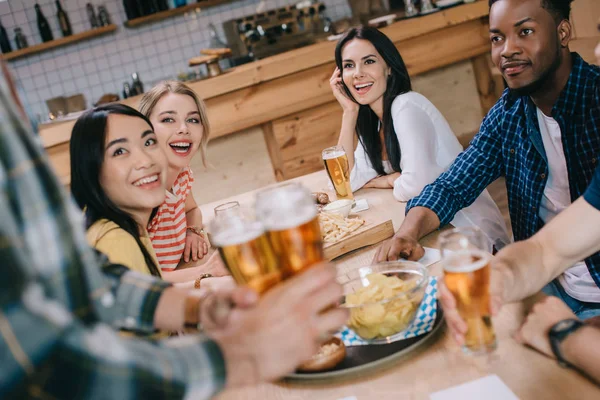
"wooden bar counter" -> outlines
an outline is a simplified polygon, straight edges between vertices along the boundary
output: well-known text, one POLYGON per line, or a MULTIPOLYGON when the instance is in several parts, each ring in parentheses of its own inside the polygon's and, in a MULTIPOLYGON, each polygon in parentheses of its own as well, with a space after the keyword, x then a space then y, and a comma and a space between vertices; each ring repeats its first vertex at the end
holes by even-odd
MULTIPOLYGON (((411 355, 366 373, 356 374, 346 378, 315 381, 286 381, 249 388, 226 391, 216 398, 220 400, 277 400, 282 399, 305 400, 335 400, 355 396, 357 400, 394 400, 398 399, 425 400, 433 393, 495 373, 521 399, 568 400, 600 399, 600 389, 588 380, 574 371, 560 367, 556 361, 517 343, 512 336, 520 326, 531 301, 506 305, 494 320, 494 324, 498 339, 498 348, 490 357, 471 357, 463 355, 445 328, 427 344, 411 355)), ((385 209, 397 230, 404 218, 405 203, 396 202, 390 190, 363 189, 355 193, 356 198, 368 198, 374 212, 378 208, 385 209)), ((335 263, 341 276, 357 268, 370 264, 377 246, 370 246, 338 258, 335 263)), ((327 191, 327 176, 324 170, 295 179, 314 191, 327 191)), ((212 219, 214 206, 234 200, 250 207, 254 201, 254 191, 201 206, 204 215, 207 220, 212 219)), ((420 241, 425 246, 436 247, 437 231, 420 241)), ((431 274, 441 276, 441 265, 435 264, 429 267, 431 274)))
MULTIPOLYGON (((336 142, 341 120, 341 110, 329 89, 329 79, 334 69, 334 54, 335 42, 322 42, 231 69, 216 77, 191 83, 190 86, 206 100, 213 138, 231 134, 251 127, 262 126, 266 143, 277 180, 283 180, 309 173, 321 168, 320 150, 336 142)), ((482 106, 485 112, 495 100, 492 80, 486 58, 489 51, 488 26, 487 22, 488 2, 481 0, 417 18, 402 20, 382 29, 390 37, 400 50, 410 74, 414 76, 465 60, 472 60, 482 106)), ((70 172, 68 146, 74 120, 40 125, 40 134, 44 145, 61 180, 68 185, 70 172)), ((137 107, 140 96, 122 102, 137 107)))

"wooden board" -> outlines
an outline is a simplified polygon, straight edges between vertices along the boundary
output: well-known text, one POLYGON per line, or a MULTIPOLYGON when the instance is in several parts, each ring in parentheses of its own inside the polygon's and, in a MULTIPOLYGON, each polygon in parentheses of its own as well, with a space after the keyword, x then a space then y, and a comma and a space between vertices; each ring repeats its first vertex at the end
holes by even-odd
POLYGON ((335 243, 328 243, 324 245, 325 259, 332 260, 338 257, 360 248, 378 243, 393 236, 394 232, 393 224, 391 220, 380 222, 374 222, 370 220, 366 213, 370 210, 367 210, 356 215, 366 220, 365 224, 360 228, 349 236, 335 243))
MULTIPOLYGON (((365 224, 350 236, 339 242, 325 246, 325 257, 330 260, 362 247, 378 243, 392 236, 403 219, 405 204, 395 200, 391 190, 369 189, 362 189, 355 193, 355 199, 366 199, 369 205, 369 209, 355 214, 365 220, 365 224)), ((253 207, 256 191, 251 191, 239 195, 226 198, 206 204, 199 205, 203 215, 203 220, 206 226, 214 217, 214 208, 221 204, 232 201, 237 201, 244 207, 253 207)), ((301 183, 313 192, 327 192, 331 200, 335 200, 335 196, 329 188, 329 179, 324 170, 290 180, 301 183)))

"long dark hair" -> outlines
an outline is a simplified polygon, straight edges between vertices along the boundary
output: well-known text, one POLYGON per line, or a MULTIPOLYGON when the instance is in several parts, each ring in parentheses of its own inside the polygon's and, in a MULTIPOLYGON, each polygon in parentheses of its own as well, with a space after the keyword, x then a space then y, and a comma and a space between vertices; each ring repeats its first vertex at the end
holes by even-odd
MULTIPOLYGON (((139 227, 131 215, 118 208, 107 196, 100 184, 100 173, 104 158, 104 149, 108 116, 114 114, 141 118, 153 129, 152 125, 148 118, 131 107, 120 104, 110 104, 92 109, 80 116, 73 128, 70 143, 71 191, 79 207, 85 209, 86 223, 86 229, 101 219, 108 219, 133 236, 142 252, 150 273, 155 276, 160 276, 159 270, 153 259, 141 241, 139 227)), ((156 214, 157 208, 152 211, 151 218, 156 214)))
MULTIPOLYGON (((369 41, 383 58, 391 72, 387 80, 386 90, 383 96, 383 120, 384 138, 387 156, 395 172, 401 172, 400 168, 401 152, 395 132, 391 115, 391 104, 397 96, 412 90, 410 78, 407 69, 399 52, 391 40, 384 34, 375 28, 367 27, 359 27, 350 29, 339 41, 335 50, 335 58, 337 66, 343 74, 342 55, 342 50, 347 43, 355 38, 369 41)), ((382 145, 378 131, 379 118, 368 105, 360 105, 356 128, 357 135, 367 154, 373 167, 380 176, 385 174, 382 162, 382 145)), ((358 104, 348 89, 344 83, 345 93, 358 104)))

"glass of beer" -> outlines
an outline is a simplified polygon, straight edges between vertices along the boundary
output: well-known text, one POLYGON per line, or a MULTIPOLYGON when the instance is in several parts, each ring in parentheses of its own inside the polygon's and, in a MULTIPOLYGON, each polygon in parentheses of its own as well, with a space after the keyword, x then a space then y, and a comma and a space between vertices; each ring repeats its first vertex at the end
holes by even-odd
POLYGON ((467 324, 467 329, 463 351, 467 353, 476 355, 489 353, 496 348, 496 337, 492 322, 490 308, 490 277, 491 269, 490 264, 492 255, 487 250, 487 244, 481 231, 476 228, 456 228, 441 234, 439 240, 444 272, 444 283, 456 300, 458 312, 467 324))
POLYGON ((354 199, 350 183, 350 173, 348 159, 343 147, 338 145, 339 146, 330 147, 322 151, 322 156, 326 170, 333 185, 336 193, 337 199, 354 199))
POLYGON ((210 224, 211 238, 212 244, 217 247, 224 262, 236 282, 241 285, 245 285, 255 290, 260 294, 272 287, 282 280, 282 272, 277 259, 262 224, 241 212, 234 213, 219 213, 210 224))
POLYGON ((214 213, 216 217, 220 214, 232 212, 238 212, 240 209, 240 205, 238 201, 231 201, 220 205, 214 208, 214 213))
POLYGON ((294 275, 308 268, 324 259, 323 244, 316 210, 310 191, 298 183, 289 183, 266 189, 258 193, 256 199, 256 216, 263 224, 266 230, 269 241, 278 260, 284 279, 294 275))

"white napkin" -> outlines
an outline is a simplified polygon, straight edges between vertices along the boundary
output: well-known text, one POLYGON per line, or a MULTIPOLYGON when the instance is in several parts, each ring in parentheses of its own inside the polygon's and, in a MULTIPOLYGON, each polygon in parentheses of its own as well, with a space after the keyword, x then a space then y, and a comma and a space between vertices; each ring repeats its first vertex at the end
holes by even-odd
POLYGON ((425 253, 423 257, 416 261, 422 264, 426 267, 427 267, 441 260, 441 254, 439 250, 427 247, 424 247, 425 253))
POLYGON ((488 400, 519 400, 518 398, 502 380, 496 375, 490 375, 485 377, 434 393, 430 395, 430 400, 479 400, 483 399, 488 400))

